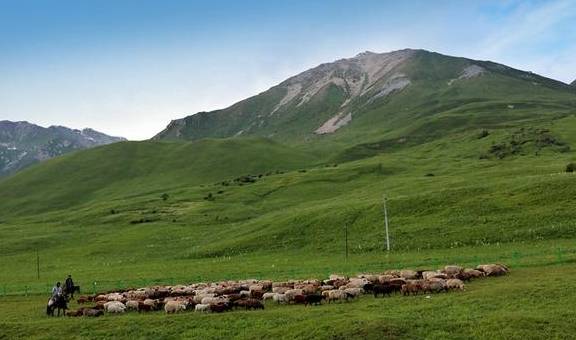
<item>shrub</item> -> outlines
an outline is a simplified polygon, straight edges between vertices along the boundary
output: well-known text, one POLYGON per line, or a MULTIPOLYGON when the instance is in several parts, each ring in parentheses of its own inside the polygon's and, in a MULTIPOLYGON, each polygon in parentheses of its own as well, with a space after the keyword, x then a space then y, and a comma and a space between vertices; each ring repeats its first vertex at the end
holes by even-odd
POLYGON ((164 201, 168 200, 169 196, 169 194, 165 193, 164 192, 161 196, 161 199, 164 201))
POLYGON ((567 165, 565 171, 568 173, 572 173, 576 171, 576 163, 570 163, 568 164, 567 165))

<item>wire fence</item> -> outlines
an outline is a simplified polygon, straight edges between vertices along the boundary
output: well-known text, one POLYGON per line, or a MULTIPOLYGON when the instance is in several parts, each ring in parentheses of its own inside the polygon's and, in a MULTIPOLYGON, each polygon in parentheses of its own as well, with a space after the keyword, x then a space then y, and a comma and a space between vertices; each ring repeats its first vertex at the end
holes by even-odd
MULTIPOLYGON (((488 263, 503 262, 513 268, 518 268, 545 265, 555 265, 571 263, 576 263, 576 247, 572 248, 558 248, 545 251, 514 251, 506 255, 498 254, 491 256, 464 256, 457 257, 448 255, 429 258, 404 260, 396 258, 386 259, 371 259, 364 261, 360 258, 331 265, 321 266, 317 264, 310 266, 303 264, 301 268, 285 268, 277 267, 264 271, 256 270, 227 273, 216 272, 203 275, 188 275, 180 277, 148 278, 120 280, 95 280, 88 282, 79 282, 82 294, 96 294, 102 292, 166 285, 188 284, 203 282, 248 279, 293 279, 326 278, 331 274, 336 273, 352 275, 357 273, 380 272, 390 269, 415 268, 420 269, 436 269, 445 265, 452 264, 471 266, 488 263)), ((40 282, 33 282, 28 284, 8 283, 0 283, 0 297, 11 296, 50 295, 54 283, 40 282)))

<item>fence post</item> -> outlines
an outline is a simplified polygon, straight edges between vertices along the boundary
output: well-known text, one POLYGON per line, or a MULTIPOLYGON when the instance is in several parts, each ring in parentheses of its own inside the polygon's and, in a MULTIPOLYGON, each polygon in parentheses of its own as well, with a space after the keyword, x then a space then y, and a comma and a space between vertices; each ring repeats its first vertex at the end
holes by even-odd
POLYGON ((92 285, 93 287, 93 295, 96 295, 97 290, 96 289, 97 283, 95 280, 92 285))
POLYGON ((3 286, 3 295, 6 296, 7 296, 7 288, 5 283, 3 286))
POLYGON ((28 286, 26 285, 24 287, 25 291, 25 295, 27 298, 28 294, 28 286))

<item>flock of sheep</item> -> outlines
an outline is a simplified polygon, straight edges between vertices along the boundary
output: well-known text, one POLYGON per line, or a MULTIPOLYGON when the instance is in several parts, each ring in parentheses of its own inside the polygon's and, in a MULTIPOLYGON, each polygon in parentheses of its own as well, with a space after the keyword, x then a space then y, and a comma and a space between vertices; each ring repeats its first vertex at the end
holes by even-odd
POLYGON ((281 304, 293 304, 316 305, 325 302, 342 302, 357 298, 364 294, 372 294, 376 297, 398 293, 405 295, 436 293, 453 290, 464 290, 465 282, 479 277, 506 275, 509 270, 507 266, 500 264, 478 265, 475 269, 451 265, 436 271, 392 270, 379 274, 361 274, 351 278, 339 275, 332 275, 326 280, 293 280, 282 282, 275 282, 268 280, 246 280, 211 283, 199 283, 187 285, 161 286, 110 292, 89 296, 82 296, 77 299, 78 304, 94 303, 92 307, 85 307, 65 312, 69 316, 99 316, 105 313, 123 313, 127 311, 145 312, 163 310, 167 313, 176 313, 187 310, 194 310, 198 312, 224 312, 236 308, 249 309, 264 309, 265 301, 271 301, 281 304))

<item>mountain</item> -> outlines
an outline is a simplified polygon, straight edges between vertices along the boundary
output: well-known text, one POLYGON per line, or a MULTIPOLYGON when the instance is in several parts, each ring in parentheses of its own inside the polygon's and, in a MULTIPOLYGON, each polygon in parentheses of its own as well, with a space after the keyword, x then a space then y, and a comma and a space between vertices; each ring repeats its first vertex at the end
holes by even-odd
POLYGON ((69 152, 117 142, 125 140, 124 138, 110 136, 88 128, 81 130, 70 129, 62 126, 51 126, 46 128, 26 122, 14 122, 6 121, 0 121, 0 176, 11 174, 31 165, 69 152))
POLYGON ((526 120, 527 109, 546 106, 546 112, 540 112, 529 118, 540 119, 537 115, 568 110, 574 97, 572 88, 564 83, 495 63, 448 56, 422 50, 407 49, 383 54, 364 52, 354 57, 324 64, 290 78, 264 92, 221 110, 202 112, 173 121, 153 139, 160 140, 194 140, 204 138, 223 138, 245 136, 260 136, 292 143, 319 143, 340 141, 348 145, 351 141, 380 142, 386 133, 395 130, 397 137, 417 137, 432 125, 438 125, 438 134, 444 134, 451 130, 485 127, 493 127, 496 122, 506 124, 511 121, 526 120))
MULTIPOLYGON (((355 273, 394 267, 434 268, 429 261, 474 264, 525 260, 516 251, 528 256, 539 254, 538 263, 548 263, 549 259, 562 257, 567 264, 576 234, 573 204, 576 193, 573 175, 567 172, 576 158, 576 92, 569 85, 491 62, 452 57, 419 50, 406 50, 387 54, 366 53, 317 67, 227 109, 185 117, 151 141, 114 143, 53 158, 0 180, 0 264, 0 271, 8 273, 23 288, 35 279, 35 271, 24 265, 42 253, 42 276, 54 281, 67 272, 90 285, 97 280, 101 291, 122 281, 127 286, 143 286, 142 279, 173 278, 172 283, 256 277, 308 278, 320 273, 355 273), (383 256, 383 193, 388 199, 392 253, 383 256), (350 261, 344 261, 345 234, 349 243, 350 261)), ((35 290, 46 291, 44 282, 35 290)))
POLYGON ((576 86, 576 80, 574 80, 571 84, 572 86, 576 86))

